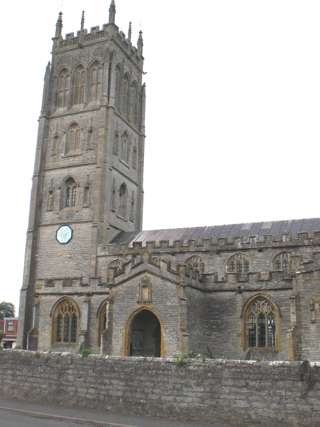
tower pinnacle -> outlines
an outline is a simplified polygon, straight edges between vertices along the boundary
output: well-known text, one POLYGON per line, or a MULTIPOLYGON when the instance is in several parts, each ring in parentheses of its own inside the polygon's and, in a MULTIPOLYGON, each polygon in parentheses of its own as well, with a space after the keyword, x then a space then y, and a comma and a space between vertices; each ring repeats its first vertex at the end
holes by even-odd
POLYGON ((138 44, 137 42, 138 51, 141 56, 143 55, 143 34, 141 30, 139 33, 138 44))
POLYGON ((61 37, 63 25, 62 14, 62 12, 59 12, 58 20, 57 21, 56 26, 56 30, 55 37, 57 38, 61 37))
POLYGON ((132 36, 132 24, 133 23, 129 22, 128 36, 128 40, 131 42, 132 36))
POLYGON ((82 11, 81 22, 81 31, 85 30, 84 29, 85 21, 85 11, 82 11))
POLYGON ((114 24, 115 24, 115 20, 116 10, 115 2, 116 1, 112 0, 110 5, 109 12, 109 23, 114 24))

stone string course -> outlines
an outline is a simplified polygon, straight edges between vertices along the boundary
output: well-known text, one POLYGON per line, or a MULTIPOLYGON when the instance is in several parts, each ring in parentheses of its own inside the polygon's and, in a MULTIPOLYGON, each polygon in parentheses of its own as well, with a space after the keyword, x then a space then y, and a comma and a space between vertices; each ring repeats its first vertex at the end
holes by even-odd
POLYGON ((0 355, 0 395, 4 398, 13 398, 38 402, 47 402, 69 406, 101 409, 118 413, 129 413, 165 417, 170 419, 191 420, 202 422, 226 422, 236 426, 279 426, 311 427, 320 425, 320 365, 303 362, 256 362, 213 360, 201 361, 193 360, 180 367, 174 359, 122 358, 91 356, 85 358, 67 353, 38 353, 22 351, 2 351, 0 355))

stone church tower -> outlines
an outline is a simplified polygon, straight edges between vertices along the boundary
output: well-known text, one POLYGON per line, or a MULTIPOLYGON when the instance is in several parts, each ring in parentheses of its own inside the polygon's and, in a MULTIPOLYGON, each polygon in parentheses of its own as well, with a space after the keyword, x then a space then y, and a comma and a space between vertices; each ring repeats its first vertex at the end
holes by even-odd
POLYGON ((92 352, 120 356, 172 356, 178 353, 197 353, 213 358, 280 360, 309 359, 320 360, 320 218, 204 227, 142 231, 143 190, 145 90, 143 83, 143 40, 140 32, 137 48, 133 46, 131 24, 126 37, 115 24, 116 8, 113 0, 109 12, 109 24, 86 31, 83 14, 80 31, 62 36, 62 14, 58 18, 53 45, 52 63, 47 65, 32 190, 23 286, 21 293, 18 347, 33 350, 80 352, 86 347, 92 352))
POLYGON ((142 81, 143 71, 143 39, 140 31, 137 47, 133 46, 131 22, 127 36, 116 25, 116 6, 112 0, 109 12, 109 22, 101 28, 95 26, 87 32, 83 12, 80 31, 62 36, 63 20, 60 12, 53 41, 52 62, 48 64, 45 75, 42 107, 40 116, 27 237, 23 283, 20 302, 20 326, 18 344, 20 348, 50 347, 50 336, 39 338, 39 329, 51 328, 44 319, 49 318, 50 304, 60 295, 77 295, 81 312, 80 341, 85 341, 90 317, 89 302, 92 296, 102 294, 97 271, 98 247, 111 241, 120 231, 137 232, 142 228, 143 192, 145 88, 142 81))

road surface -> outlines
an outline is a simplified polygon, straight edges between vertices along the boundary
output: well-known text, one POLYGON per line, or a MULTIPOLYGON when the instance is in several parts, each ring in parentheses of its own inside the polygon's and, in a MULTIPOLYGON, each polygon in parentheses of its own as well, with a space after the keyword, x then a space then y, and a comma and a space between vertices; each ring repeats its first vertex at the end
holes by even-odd
POLYGON ((48 405, 5 400, 0 399, 0 427, 73 427, 77 426, 90 427, 232 427, 225 424, 218 423, 210 424, 205 424, 168 421, 148 417, 122 416, 90 410, 70 409, 48 405))

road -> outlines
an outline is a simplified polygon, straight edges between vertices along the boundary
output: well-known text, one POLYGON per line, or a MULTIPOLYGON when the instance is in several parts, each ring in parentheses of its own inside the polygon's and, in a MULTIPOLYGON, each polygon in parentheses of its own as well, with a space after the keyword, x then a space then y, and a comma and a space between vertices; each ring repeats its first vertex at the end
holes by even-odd
POLYGON ((11 400, 10 401, 0 399, 0 427, 72 427, 79 426, 88 427, 232 427, 225 424, 205 424, 167 421, 148 417, 122 416, 90 410, 63 408, 50 405, 28 403, 11 400))

